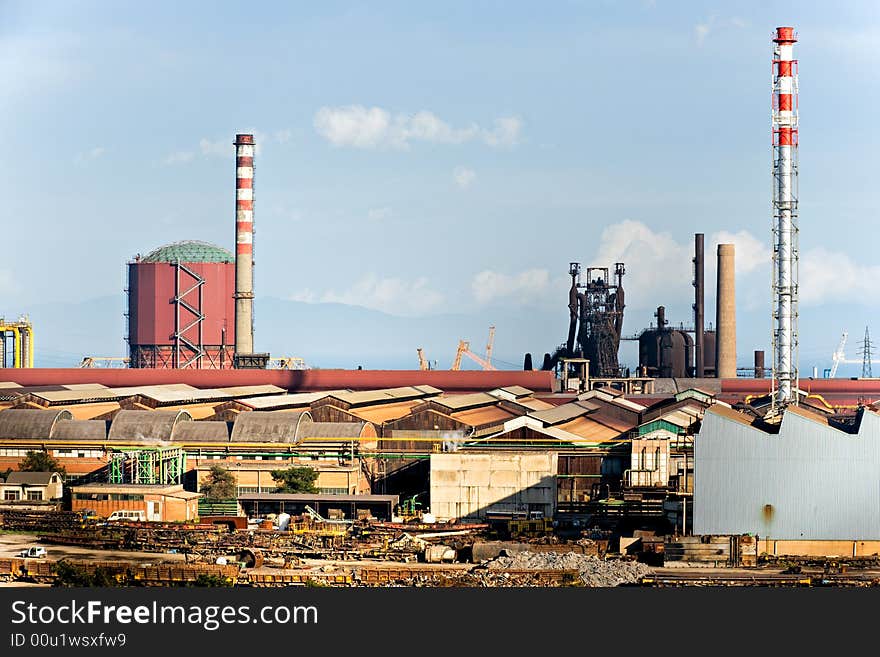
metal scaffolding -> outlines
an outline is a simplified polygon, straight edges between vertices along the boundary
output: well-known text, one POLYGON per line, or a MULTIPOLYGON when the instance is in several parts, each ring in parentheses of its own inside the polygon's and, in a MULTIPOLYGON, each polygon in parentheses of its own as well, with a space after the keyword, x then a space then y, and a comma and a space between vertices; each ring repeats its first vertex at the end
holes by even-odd
POLYGON ((182 476, 186 469, 186 454, 180 447, 161 447, 112 451, 109 470, 109 482, 113 484, 164 485, 174 485, 182 483, 182 476))

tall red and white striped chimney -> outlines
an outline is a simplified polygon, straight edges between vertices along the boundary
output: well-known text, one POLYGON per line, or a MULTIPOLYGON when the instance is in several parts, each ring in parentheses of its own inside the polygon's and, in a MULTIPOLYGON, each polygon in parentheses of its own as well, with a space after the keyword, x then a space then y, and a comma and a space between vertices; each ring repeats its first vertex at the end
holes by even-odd
POLYGON ((253 354, 253 252, 254 156, 254 138, 252 134, 237 134, 234 144, 236 148, 236 219, 235 318, 235 354, 253 354))
POLYGON ((774 44, 772 98, 774 247, 773 252, 774 276, 774 326, 773 341, 774 357, 772 374, 774 391, 773 409, 797 402, 798 372, 798 184, 798 81, 797 60, 793 58, 793 47, 797 40, 793 27, 777 27, 773 40, 774 44))

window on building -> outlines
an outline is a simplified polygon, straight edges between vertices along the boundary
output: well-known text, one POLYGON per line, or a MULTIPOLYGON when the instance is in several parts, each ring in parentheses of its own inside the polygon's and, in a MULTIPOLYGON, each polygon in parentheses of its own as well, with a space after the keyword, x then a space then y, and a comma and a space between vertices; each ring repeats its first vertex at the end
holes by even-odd
POLYGON ((43 492, 40 490, 28 490, 26 494, 27 494, 27 500, 32 501, 39 501, 43 500, 43 492))
POLYGON ((16 490, 5 490, 3 498, 5 501, 18 501, 20 498, 20 491, 16 490))
POLYGON ((320 492, 323 494, 334 495, 343 495, 348 494, 348 490, 345 488, 320 488, 320 492))

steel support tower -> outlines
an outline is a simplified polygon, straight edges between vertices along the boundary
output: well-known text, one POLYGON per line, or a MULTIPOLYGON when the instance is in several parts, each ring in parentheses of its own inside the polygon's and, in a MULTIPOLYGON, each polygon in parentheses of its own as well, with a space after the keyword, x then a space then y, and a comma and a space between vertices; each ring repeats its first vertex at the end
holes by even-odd
POLYGON ((773 412, 797 401, 798 376, 798 209, 798 80, 797 61, 793 57, 793 47, 797 40, 793 27, 777 27, 774 38, 772 88, 773 219, 773 296, 774 302, 773 315, 774 327, 772 339, 774 356, 772 374, 773 396, 772 408, 773 412))

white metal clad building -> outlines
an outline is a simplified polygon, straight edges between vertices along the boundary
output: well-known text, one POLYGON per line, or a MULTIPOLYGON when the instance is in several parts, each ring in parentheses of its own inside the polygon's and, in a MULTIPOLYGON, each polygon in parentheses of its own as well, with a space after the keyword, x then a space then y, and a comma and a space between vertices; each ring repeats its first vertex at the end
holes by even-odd
POLYGON ((786 409, 778 435, 749 424, 749 416, 727 409, 714 407, 706 411, 699 435, 695 439, 695 485, 693 530, 695 534, 756 534, 761 538, 798 540, 880 540, 880 415, 870 410, 864 411, 856 433, 848 433, 829 425, 823 417, 794 407, 786 409))

